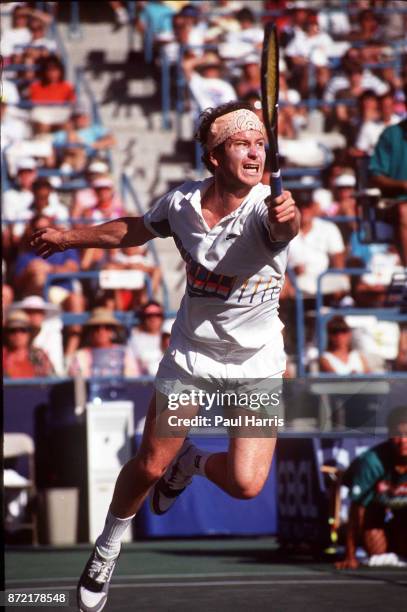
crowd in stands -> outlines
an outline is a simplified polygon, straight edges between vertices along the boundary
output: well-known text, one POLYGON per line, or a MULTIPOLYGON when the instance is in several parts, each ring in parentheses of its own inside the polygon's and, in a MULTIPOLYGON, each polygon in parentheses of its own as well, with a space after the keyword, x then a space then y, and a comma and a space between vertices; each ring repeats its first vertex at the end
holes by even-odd
MULTIPOLYGON (((315 315, 319 274, 331 268, 355 268, 364 270, 354 277, 344 273, 325 277, 322 283, 323 307, 384 307, 395 274, 405 273, 407 262, 407 157, 406 118, 407 74, 405 33, 407 20, 404 3, 376 1, 355 0, 348 11, 342 2, 264 0, 262 14, 255 13, 250 2, 225 0, 194 2, 178 1, 137 2, 134 25, 125 2, 110 2, 117 26, 132 25, 146 38, 152 33, 154 60, 160 69, 167 61, 172 78, 181 66, 185 85, 181 102, 195 120, 204 108, 239 99, 249 101, 258 115, 262 116, 260 62, 265 23, 272 18, 278 26, 280 45, 280 89, 279 144, 283 169, 304 168, 291 188, 302 214, 301 230, 290 246, 289 264, 295 274, 295 283, 287 279, 281 297, 281 315, 286 325, 286 345, 289 356, 295 354, 295 298, 297 287, 303 293, 306 327, 306 364, 309 369, 341 374, 407 370, 407 324, 378 319, 373 315, 336 315, 328 325, 326 351, 320 355, 315 348, 315 315), (361 214, 357 192, 366 187, 380 188, 382 197, 396 202, 382 213, 382 221, 390 239, 376 244, 363 239, 357 219, 361 214), (371 177, 363 183, 361 174, 371 177)), ((2 7, 2 50, 4 65, 1 107, 1 148, 7 183, 2 197, 4 364, 5 376, 91 373, 98 368, 100 350, 117 351, 124 375, 154 374, 170 333, 160 301, 161 272, 145 247, 117 251, 71 250, 41 260, 29 247, 27 240, 34 230, 55 224, 76 226, 129 214, 113 179, 110 154, 116 140, 108 128, 93 120, 92 110, 67 76, 67 66, 53 33, 54 12, 38 11, 25 2, 14 2, 2 7), (96 280, 54 279, 48 284, 48 275, 83 270, 123 273, 123 287, 107 281, 103 289, 96 280), (113 311, 126 311, 138 315, 139 325, 126 335, 113 311), (90 313, 89 319, 62 326, 61 313, 90 313), (50 348, 48 324, 57 342, 50 348), (132 273, 132 289, 126 289, 132 273)), ((270 181, 266 170, 263 182, 270 181)))
POLYGON ((103 124, 93 121, 91 104, 79 96, 76 85, 67 78, 66 59, 60 50, 53 26, 57 3, 46 3, 48 11, 38 10, 25 1, 2 5, 2 31, 1 50, 4 60, 3 84, 1 102, 1 147, 3 171, 2 203, 3 277, 2 285, 4 338, 3 349, 3 369, 5 377, 22 378, 36 376, 91 375, 98 371, 102 354, 110 365, 121 362, 123 375, 133 377, 153 372, 161 356, 161 325, 164 319, 163 309, 152 332, 141 315, 140 329, 145 335, 146 352, 142 354, 134 347, 121 351, 127 340, 123 326, 113 315, 113 310, 137 312, 160 295, 161 273, 146 248, 131 248, 108 252, 91 249, 81 252, 74 249, 56 254, 45 260, 35 254, 28 244, 33 232, 45 227, 71 227, 90 222, 99 222, 130 214, 120 196, 113 177, 110 152, 116 143, 113 135, 103 124), (49 275, 102 270, 111 272, 103 289, 97 280, 81 281, 68 277, 49 281, 49 275), (67 313, 86 317, 82 321, 63 326, 63 316, 67 313), (116 272, 122 275, 122 282, 114 282, 116 272), (151 355, 151 343, 157 348, 151 355))

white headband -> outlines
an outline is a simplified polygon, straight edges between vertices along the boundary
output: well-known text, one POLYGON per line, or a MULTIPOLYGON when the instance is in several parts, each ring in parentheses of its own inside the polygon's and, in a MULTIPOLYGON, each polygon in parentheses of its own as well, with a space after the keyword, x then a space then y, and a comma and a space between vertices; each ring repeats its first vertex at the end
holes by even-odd
POLYGON ((219 117, 214 121, 210 127, 206 145, 206 147, 209 152, 222 143, 231 136, 237 133, 250 130, 256 130, 262 133, 263 136, 266 136, 265 127, 255 113, 248 109, 240 109, 226 114, 219 117))

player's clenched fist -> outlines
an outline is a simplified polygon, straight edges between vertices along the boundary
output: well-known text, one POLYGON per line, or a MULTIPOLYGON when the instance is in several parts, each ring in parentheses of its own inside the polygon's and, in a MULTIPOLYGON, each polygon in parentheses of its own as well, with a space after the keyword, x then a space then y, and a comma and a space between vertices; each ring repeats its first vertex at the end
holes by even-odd
POLYGON ((64 231, 52 228, 43 228, 33 233, 30 244, 35 250, 36 254, 42 257, 47 258, 54 253, 65 250, 64 235, 64 231))
POLYGON ((296 216, 296 209, 295 202, 290 191, 283 191, 281 195, 274 199, 272 199, 270 195, 265 201, 269 211, 269 221, 272 223, 284 223, 293 220, 296 216))

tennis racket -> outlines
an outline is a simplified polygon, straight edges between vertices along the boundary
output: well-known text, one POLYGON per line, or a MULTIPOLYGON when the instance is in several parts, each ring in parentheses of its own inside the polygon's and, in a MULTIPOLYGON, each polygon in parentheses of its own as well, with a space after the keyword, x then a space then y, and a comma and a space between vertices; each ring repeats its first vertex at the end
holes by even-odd
POLYGON ((269 143, 269 152, 271 171, 270 185, 273 199, 282 193, 282 185, 281 174, 279 165, 278 142, 278 108, 279 86, 279 56, 277 31, 274 24, 268 23, 265 29, 262 54, 261 69, 261 83, 263 115, 269 143))

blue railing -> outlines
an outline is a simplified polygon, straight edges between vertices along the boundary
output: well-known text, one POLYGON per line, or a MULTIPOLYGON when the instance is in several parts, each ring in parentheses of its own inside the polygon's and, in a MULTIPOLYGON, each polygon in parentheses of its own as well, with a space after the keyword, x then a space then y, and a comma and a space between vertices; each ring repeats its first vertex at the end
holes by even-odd
POLYGON ((296 339, 297 353, 296 357, 297 365, 297 375, 302 378, 305 374, 305 365, 304 361, 305 351, 305 324, 304 315, 303 298, 302 293, 298 285, 294 271, 288 267, 287 272, 288 276, 294 288, 295 292, 296 316, 296 339))

